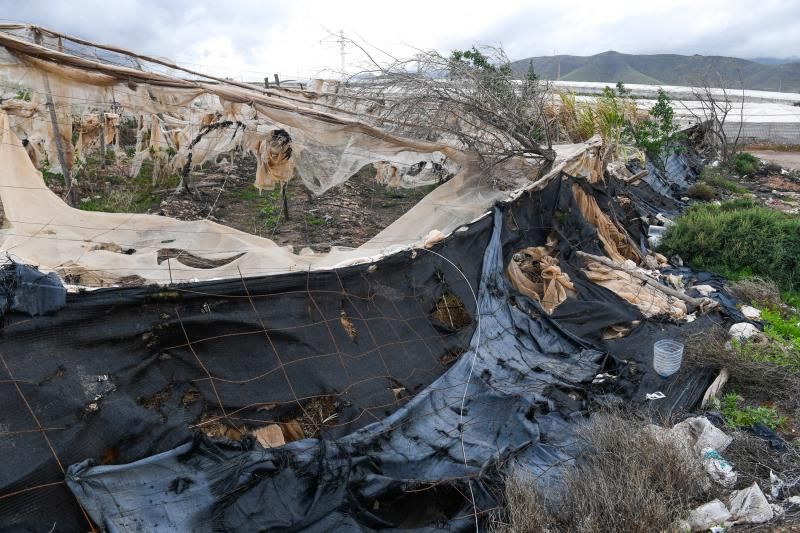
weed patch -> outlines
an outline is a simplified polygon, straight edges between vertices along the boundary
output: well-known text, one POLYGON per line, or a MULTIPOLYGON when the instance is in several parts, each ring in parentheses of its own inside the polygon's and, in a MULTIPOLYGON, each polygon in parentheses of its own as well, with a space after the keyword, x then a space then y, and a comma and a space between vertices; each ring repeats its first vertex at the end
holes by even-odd
POLYGON ((724 176, 721 170, 715 169, 705 168, 702 173, 700 178, 702 182, 713 188, 724 191, 736 194, 742 194, 748 190, 739 185, 734 181, 724 176))
POLYGON ((720 400, 720 411, 725 418, 726 425, 732 428, 747 428, 755 426, 757 424, 762 424, 772 429, 776 428, 784 422, 784 418, 778 414, 774 408, 762 406, 752 406, 744 405, 744 398, 735 393, 727 393, 720 400))
POLYGON ((739 152, 734 158, 733 163, 735 171, 740 175, 744 175, 751 174, 759 170, 760 162, 758 158, 747 152, 739 152))

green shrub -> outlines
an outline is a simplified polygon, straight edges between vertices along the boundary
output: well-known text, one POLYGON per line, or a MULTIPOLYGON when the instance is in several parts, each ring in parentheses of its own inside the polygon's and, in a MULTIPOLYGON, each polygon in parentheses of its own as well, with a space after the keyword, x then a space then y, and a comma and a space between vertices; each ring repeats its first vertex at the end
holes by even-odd
POLYGON ((725 418, 726 426, 734 428, 748 428, 761 423, 772 429, 782 424, 785 420, 773 408, 761 406, 757 407, 747 406, 742 406, 743 398, 737 394, 733 393, 727 393, 720 399, 720 410, 725 418))
POLYGON ((718 169, 711 169, 707 168, 703 170, 700 179, 706 184, 717 189, 739 194, 747 191, 745 189, 732 180, 724 176, 722 172, 718 169))
POLYGON ((708 185, 704 183, 696 183, 689 187, 686 194, 691 198, 697 199, 705 201, 710 201, 715 197, 715 193, 713 189, 708 185))
POLYGON ((712 271, 732 279, 738 279, 754 275, 772 279, 786 292, 800 286, 800 217, 756 206, 750 200, 743 199, 718 205, 708 203, 692 206, 667 230, 659 251, 668 255, 678 254, 695 268, 712 271))
POLYGON ((740 175, 747 175, 756 172, 759 168, 760 164, 760 160, 751 154, 746 152, 739 152, 734 158, 734 170, 740 175))

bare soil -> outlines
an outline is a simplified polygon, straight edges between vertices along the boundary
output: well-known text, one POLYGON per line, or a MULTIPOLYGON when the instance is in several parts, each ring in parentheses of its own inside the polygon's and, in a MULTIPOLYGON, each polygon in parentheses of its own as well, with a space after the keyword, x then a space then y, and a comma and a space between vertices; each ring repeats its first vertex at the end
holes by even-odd
MULTIPOLYGON (((431 186, 408 189, 390 188, 376 182, 374 165, 367 165, 345 182, 319 195, 312 195, 297 176, 290 181, 288 187, 288 221, 282 209, 279 189, 259 192, 253 185, 256 169, 255 159, 251 156, 241 156, 233 163, 204 166, 201 170, 192 172, 190 178, 196 189, 196 194, 174 192, 180 179, 174 175, 161 177, 154 184, 151 176, 152 168, 147 161, 138 176, 132 179, 126 176, 130 163, 127 157, 122 156, 119 161, 108 161, 104 167, 92 159, 77 173, 73 185, 76 207, 89 211, 152 213, 187 220, 208 219, 248 233, 272 239, 279 245, 292 245, 299 249, 307 247, 323 253, 334 246, 359 247, 405 213, 435 187, 431 186)), ((45 174, 45 181, 56 194, 67 198, 61 175, 45 174)), ((3 213, 0 204, 0 224, 3 213)))

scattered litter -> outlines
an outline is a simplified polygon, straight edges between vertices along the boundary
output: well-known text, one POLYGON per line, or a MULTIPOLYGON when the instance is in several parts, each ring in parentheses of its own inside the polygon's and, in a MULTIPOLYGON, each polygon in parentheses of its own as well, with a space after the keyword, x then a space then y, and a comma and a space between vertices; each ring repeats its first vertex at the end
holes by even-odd
POLYGON ((547 313, 550 313, 568 297, 576 295, 575 288, 568 275, 561 270, 558 259, 550 255, 555 244, 553 241, 553 246, 543 247, 530 247, 522 249, 515 253, 507 268, 507 274, 512 284, 518 291, 539 302, 547 313))
POLYGON ((702 456, 707 448, 715 450, 723 453, 734 439, 715 426, 705 417, 695 417, 684 420, 669 429, 665 429, 655 426, 661 432, 689 451, 692 451, 696 454, 702 456))
POLYGON ((714 481, 729 489, 734 487, 738 479, 738 475, 734 469, 732 464, 727 461, 715 450, 711 448, 705 448, 703 451, 703 463, 707 472, 714 481))
POLYGON ((446 237, 440 230, 434 229, 429 232, 423 239, 423 248, 429 249, 445 239, 446 237))
POLYGON ((770 494, 773 499, 777 499, 779 497, 781 490, 785 487, 785 482, 770 469, 770 494))
POLYGON ((713 293, 718 291, 710 285, 704 284, 701 285, 696 285, 691 287, 699 292, 702 296, 707 297, 713 293))
POLYGON ((651 225, 648 229, 648 244, 654 248, 659 246, 663 238, 663 236, 667 228, 664 226, 659 226, 651 225))
POLYGON ((729 330, 729 334, 735 339, 742 341, 746 340, 760 333, 758 329, 752 324, 744 322, 740 322, 732 325, 729 330))
POLYGON ((266 448, 272 448, 284 445, 286 442, 281 427, 277 424, 271 424, 252 431, 252 435, 256 438, 260 445, 266 448))
POLYGON ((646 399, 649 400, 655 400, 662 399, 666 398, 666 395, 660 391, 656 391, 658 392, 651 393, 647 393, 646 395, 646 399))
POLYGON ((713 404, 718 401, 722 390, 729 378, 729 371, 725 368, 720 370, 718 375, 706 391, 701 403, 701 409, 704 409, 708 406, 713 404))
POLYGON ((750 487, 732 493, 728 502, 728 507, 735 523, 750 523, 757 524, 766 522, 772 519, 775 513, 757 483, 754 482, 750 487))
POLYGON ((756 320, 760 319, 761 315, 760 310, 748 305, 743 305, 740 310, 744 317, 750 320, 756 320))
POLYGON ((715 499, 693 510, 679 528, 679 530, 688 530, 692 532, 706 531, 712 528, 721 526, 728 527, 731 516, 730 512, 722 501, 715 499))
MULTIPOLYGON (((617 379, 617 377, 607 373, 602 373, 597 375, 596 375, 592 382, 592 384, 599 384, 604 382, 607 380, 613 380, 617 379)), ((651 399, 649 394, 648 395, 648 399, 651 399)))
POLYGON ((684 285, 683 277, 679 275, 669 274, 665 276, 665 279, 669 285, 676 289, 682 289, 684 285))

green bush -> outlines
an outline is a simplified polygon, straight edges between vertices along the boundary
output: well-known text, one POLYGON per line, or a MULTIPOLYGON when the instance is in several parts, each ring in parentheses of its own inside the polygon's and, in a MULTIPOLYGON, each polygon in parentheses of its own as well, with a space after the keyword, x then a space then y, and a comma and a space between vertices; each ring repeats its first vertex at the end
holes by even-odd
POLYGON ((724 176, 722 172, 718 169, 711 169, 707 168, 703 170, 700 179, 706 184, 717 189, 718 189, 733 193, 741 193, 746 192, 746 189, 740 186, 732 180, 724 176))
POLYGON ((715 193, 712 187, 704 183, 696 183, 689 187, 686 194, 691 198, 706 201, 710 201, 715 197, 715 193))
POLYGON ((754 275, 773 279, 785 292, 800 288, 800 217, 756 206, 749 199, 738 199, 718 206, 710 203, 699 204, 691 207, 666 232, 659 251, 669 255, 677 254, 695 268, 712 271, 732 279, 738 279, 754 275))
POLYGON ((734 170, 740 175, 747 175, 756 172, 760 166, 760 160, 751 154, 746 152, 739 152, 734 159, 734 170))

